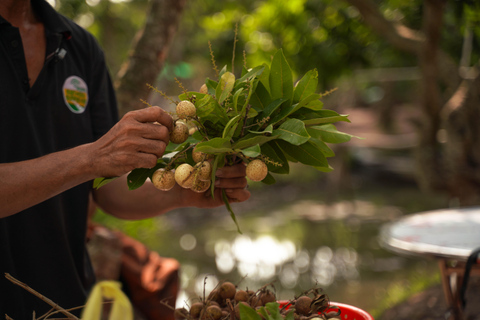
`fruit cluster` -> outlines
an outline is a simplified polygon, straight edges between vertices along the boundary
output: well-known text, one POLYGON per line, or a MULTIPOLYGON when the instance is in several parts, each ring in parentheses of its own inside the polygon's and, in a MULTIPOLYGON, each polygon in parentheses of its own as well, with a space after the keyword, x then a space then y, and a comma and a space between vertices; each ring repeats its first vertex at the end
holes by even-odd
POLYGON ((310 319, 328 319, 335 320, 340 314, 340 310, 334 306, 330 306, 328 298, 325 294, 320 294, 318 289, 313 289, 296 298, 291 301, 286 301, 279 304, 277 302, 275 293, 266 286, 256 291, 239 289, 232 283, 227 281, 220 284, 213 290, 210 293, 206 299, 193 303, 188 310, 185 308, 176 308, 174 317, 178 320, 227 320, 260 319, 264 320, 277 319, 307 320, 310 319), (312 299, 309 295, 313 295, 312 299))
MULTIPOLYGON (((166 191, 171 190, 176 183, 182 187, 201 193, 206 191, 210 188, 212 180, 211 176, 212 172, 211 160, 213 159, 213 155, 198 151, 194 148, 191 155, 193 160, 196 164, 193 166, 188 163, 183 163, 179 165, 174 169, 161 168, 156 170, 151 177, 152 182, 159 190, 166 191)), ((194 104, 188 100, 183 100, 176 105, 176 114, 178 118, 174 124, 174 128, 170 134, 170 141, 176 144, 182 144, 187 140, 191 132, 195 132, 195 128, 191 130, 186 122, 196 118, 196 108, 194 104)), ((267 164, 260 159, 254 159, 247 164, 246 173, 247 177, 253 181, 261 181, 267 176, 268 172, 267 164)), ((200 91, 204 91, 201 87, 200 91)))

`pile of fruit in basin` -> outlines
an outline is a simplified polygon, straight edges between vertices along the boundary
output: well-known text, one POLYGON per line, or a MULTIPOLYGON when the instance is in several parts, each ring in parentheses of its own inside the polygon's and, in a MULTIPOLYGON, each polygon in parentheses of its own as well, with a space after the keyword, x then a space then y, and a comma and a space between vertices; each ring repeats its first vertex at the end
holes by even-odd
POLYGON ((292 320, 325 319, 337 320, 340 319, 341 310, 340 308, 330 304, 328 296, 316 288, 307 291, 290 301, 277 301, 274 291, 273 285, 267 285, 256 291, 239 289, 231 282, 226 281, 216 286, 207 297, 199 298, 199 301, 192 303, 188 308, 179 308, 175 310, 175 318, 178 320, 194 320, 198 319, 225 320, 277 320, 281 319, 292 320))

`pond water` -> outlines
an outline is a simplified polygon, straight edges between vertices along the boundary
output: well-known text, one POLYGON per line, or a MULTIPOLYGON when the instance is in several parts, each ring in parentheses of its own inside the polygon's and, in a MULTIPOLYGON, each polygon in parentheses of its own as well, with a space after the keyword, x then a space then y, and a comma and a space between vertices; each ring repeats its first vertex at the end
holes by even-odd
POLYGON ((375 315, 391 303, 424 286, 439 282, 438 267, 435 261, 397 255, 382 248, 378 241, 379 229, 386 223, 406 214, 444 207, 444 198, 440 196, 424 195, 411 183, 403 184, 358 182, 348 196, 337 196, 333 201, 323 179, 306 179, 305 183, 281 183, 269 187, 251 186, 252 198, 246 203, 232 205, 243 234, 237 232, 235 224, 225 208, 211 210, 189 209, 176 210, 158 218, 137 222, 110 222, 114 227, 118 227, 137 238, 162 255, 176 258, 181 264, 182 291, 176 306, 189 305, 205 292, 210 292, 219 281, 226 280, 234 282, 238 287, 256 290, 264 285, 272 283, 278 299, 290 299, 304 291, 316 286, 323 289, 332 301, 350 304, 368 311, 375 315))

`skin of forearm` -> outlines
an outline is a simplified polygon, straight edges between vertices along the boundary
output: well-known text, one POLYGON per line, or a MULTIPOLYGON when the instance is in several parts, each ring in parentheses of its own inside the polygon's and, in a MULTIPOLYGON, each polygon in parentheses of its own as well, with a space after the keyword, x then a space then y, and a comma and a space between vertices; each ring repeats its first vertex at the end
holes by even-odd
POLYGON ((183 197, 181 195, 182 191, 179 186, 175 186, 175 188, 167 192, 162 192, 155 188, 148 179, 143 186, 135 190, 128 190, 127 175, 124 175, 101 187, 93 191, 93 196, 96 204, 104 211, 118 218, 129 220, 135 220, 149 218, 157 216, 176 208, 185 206, 183 197))
POLYGON ((0 164, 0 219, 9 216, 35 205, 77 185, 95 178, 95 175, 88 151, 88 144, 71 149, 54 153, 35 159, 18 162, 0 164))

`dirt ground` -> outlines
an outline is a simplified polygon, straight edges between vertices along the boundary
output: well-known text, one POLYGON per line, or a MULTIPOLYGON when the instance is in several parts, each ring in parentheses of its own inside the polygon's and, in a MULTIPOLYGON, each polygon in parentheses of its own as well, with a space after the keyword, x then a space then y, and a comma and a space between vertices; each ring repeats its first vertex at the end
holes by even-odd
MULTIPOLYGON (((375 320, 443 320, 448 319, 448 307, 446 303, 441 285, 436 285, 424 291, 414 295, 405 301, 387 310, 379 317, 375 320)), ((472 320, 480 319, 480 279, 478 276, 470 279, 466 294, 466 304, 464 320, 472 320)))

